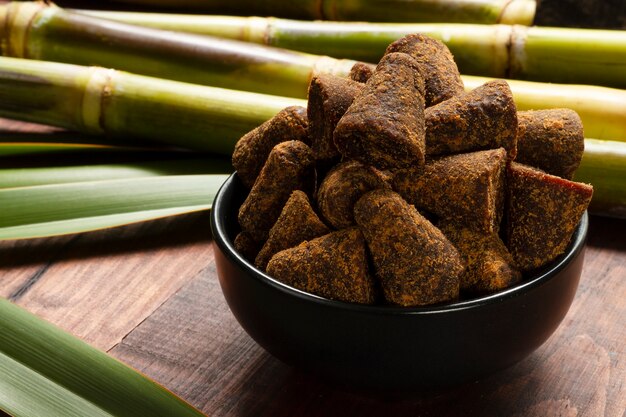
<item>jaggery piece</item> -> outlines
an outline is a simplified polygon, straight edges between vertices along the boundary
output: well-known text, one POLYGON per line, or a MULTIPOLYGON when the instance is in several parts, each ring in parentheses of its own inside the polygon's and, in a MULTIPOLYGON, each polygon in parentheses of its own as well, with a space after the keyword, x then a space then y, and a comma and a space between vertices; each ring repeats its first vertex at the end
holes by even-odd
POLYGON ((498 234, 478 232, 454 222, 441 222, 438 227, 457 249, 467 266, 460 278, 460 287, 462 291, 481 294, 495 292, 509 287, 521 281, 522 275, 520 271, 513 266, 513 259, 498 234))
POLYGON ((292 192, 297 189, 309 192, 314 182, 314 161, 310 147, 299 141, 289 141, 280 143, 273 148, 265 164, 245 201, 240 208, 238 218, 242 230, 249 233, 251 237, 257 241, 265 241, 269 231, 279 216, 281 211, 292 192))
POLYGON ((517 267, 525 272, 540 268, 553 260, 565 251, 580 220, 592 199, 593 187, 587 184, 573 182, 518 163, 512 163, 508 170, 508 185, 509 193, 507 209, 506 243, 517 267))
POLYGON ((362 62, 358 62, 353 65, 350 71, 349 75, 350 79, 351 79, 360 83, 366 83, 373 73, 375 69, 375 65, 370 64, 362 62))
POLYGON ((457 299, 459 292, 459 277, 465 268, 458 252, 440 231, 395 192, 381 189, 366 193, 355 205, 355 220, 365 236, 374 264, 376 275, 380 280, 385 298, 388 302, 403 306, 416 306, 432 304, 457 299))
POLYGON ((262 246, 262 242, 259 242, 252 238, 251 234, 244 232, 239 232, 235 238, 233 243, 236 250, 239 253, 246 259, 251 262, 254 261, 262 246))
POLYGON ((282 110, 272 118, 243 136, 236 144, 232 158, 232 163, 238 175, 246 187, 251 188, 254 183, 273 147, 279 143, 292 140, 297 140, 309 144, 308 131, 307 110, 300 106, 291 106, 282 110))
POLYGON ((432 213, 443 219, 459 222, 475 230, 486 232, 497 232, 502 217, 505 192, 504 188, 506 160, 506 151, 502 148, 448 156, 428 162, 423 171, 413 169, 401 170, 395 174, 392 186, 404 199, 418 208, 432 213))
POLYGON ((358 161, 349 161, 338 164, 325 178, 318 189, 317 201, 320 213, 331 225, 337 229, 347 228, 355 224, 353 209, 356 202, 365 192, 380 188, 390 188, 384 174, 375 168, 364 164, 358 161))
POLYGON ((383 170, 424 164, 425 153, 423 108, 423 82, 417 62, 407 54, 393 53, 383 57, 360 95, 356 97, 352 104, 337 125, 334 134, 334 141, 340 153, 346 158, 355 159, 383 170))
POLYGON ((322 222, 312 208, 307 195, 299 190, 295 190, 289 198, 276 222, 270 230, 268 238, 255 259, 255 266, 264 271, 269 261, 273 255, 283 250, 296 246, 305 241, 330 233, 330 229, 322 222))
POLYGON ((580 164, 584 150, 584 138, 582 121, 575 111, 568 109, 550 109, 548 110, 525 111, 518 112, 517 154, 516 162, 539 168, 547 173, 567 179, 571 179, 580 164))
POLYGON ((514 159, 516 152, 517 123, 517 111, 509 85, 504 80, 494 80, 486 83, 468 93, 457 96, 425 110, 426 138, 426 153, 431 156, 503 147, 507 150, 510 159, 514 159))
POLYGON ((278 280, 301 290, 327 298, 355 303, 368 304, 374 303, 376 299, 375 282, 368 270, 365 241, 361 232, 356 227, 334 232, 301 244, 297 247, 284 250, 274 255, 268 264, 267 269, 268 274, 278 280))
POLYGON ((365 85, 352 80, 332 75, 319 75, 312 78, 309 88, 307 112, 309 123, 309 133, 312 149, 316 160, 327 160, 339 157, 340 155, 333 141, 333 133, 337 124, 352 103, 354 99, 362 90, 365 85))
POLYGON ((399 39, 389 45, 385 53, 387 54, 397 52, 407 53, 417 60, 422 69, 425 83, 425 107, 427 108, 461 94, 464 92, 464 85, 457 66, 450 51, 444 43, 421 34, 411 34, 399 39))

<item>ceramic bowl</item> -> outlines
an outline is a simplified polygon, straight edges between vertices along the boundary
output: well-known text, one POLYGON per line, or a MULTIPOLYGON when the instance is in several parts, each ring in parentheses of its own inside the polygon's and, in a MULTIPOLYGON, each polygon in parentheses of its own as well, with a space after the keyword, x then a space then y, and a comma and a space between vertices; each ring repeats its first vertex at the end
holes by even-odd
POLYGON ((566 252, 542 271, 524 282, 504 291, 470 300, 429 307, 409 308, 385 306, 365 306, 330 300, 295 289, 276 280, 257 269, 233 249, 233 240, 239 230, 237 219, 238 210, 246 195, 246 190, 234 173, 224 184, 214 200, 211 218, 217 271, 222 290, 230 309, 245 331, 261 346, 277 358, 293 366, 336 382, 368 388, 397 390, 435 388, 472 381, 509 366, 523 359, 546 341, 563 320, 575 296, 583 264, 585 239, 588 227, 588 217, 585 213, 566 252))

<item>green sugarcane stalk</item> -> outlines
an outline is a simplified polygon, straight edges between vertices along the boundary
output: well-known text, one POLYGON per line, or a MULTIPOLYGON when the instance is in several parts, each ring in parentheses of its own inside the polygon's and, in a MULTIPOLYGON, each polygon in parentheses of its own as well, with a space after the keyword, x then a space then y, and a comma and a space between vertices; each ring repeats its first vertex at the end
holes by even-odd
POLYGON ((563 83, 590 84, 626 88, 626 31, 532 27, 513 25, 430 24, 357 23, 349 22, 300 21, 274 18, 159 14, 123 12, 93 12, 94 15, 144 26, 223 37, 295 50, 315 54, 321 54, 370 62, 377 62, 389 44, 398 38, 410 33, 422 33, 443 41, 451 50, 462 73, 475 75, 563 83))
POLYGON ((529 25, 533 23, 536 7, 536 0, 437 0, 362 0, 358 1, 326 0, 303 0, 292 2, 244 0, 121 0, 128 3, 165 7, 190 8, 217 13, 252 15, 268 15, 304 19, 355 20, 406 22, 432 22, 436 21, 482 23, 493 23, 506 22, 529 25))
POLYGON ((622 218, 626 218, 626 143, 593 139, 585 139, 585 149, 581 163, 574 176, 574 180, 592 184, 594 188, 593 198, 590 207, 590 212, 594 214, 622 218))
POLYGON ((81 65, 99 65, 141 74, 206 85, 294 97, 306 97, 308 84, 312 76, 318 72, 347 75, 355 62, 351 60, 340 60, 265 46, 252 46, 246 42, 145 28, 66 11, 58 7, 32 2, 14 3, 0 7, 0 48, 2 55, 23 58, 71 63, 81 65))
POLYGON ((130 74, 113 70, 13 58, 0 57, 0 117, 53 125, 91 134, 104 134, 120 137, 134 137, 197 150, 201 150, 230 155, 236 141, 244 134, 270 118, 283 108, 292 105, 307 105, 303 100, 195 85, 130 74))
MULTIPOLYGON (((193 49, 188 43, 176 41, 169 32, 143 30, 133 27, 113 24, 94 19, 98 24, 81 24, 74 26, 69 23, 86 18, 57 8, 30 3, 12 4, 0 8, 0 16, 5 13, 5 32, 0 31, 0 38, 4 39, 3 51, 35 58, 40 57, 53 60, 94 63, 102 66, 127 68, 131 66, 138 71, 156 73, 162 77, 227 87, 232 86, 259 92, 272 91, 280 95, 305 97, 311 75, 320 72, 343 73, 353 63, 320 56, 304 56, 287 52, 278 66, 271 56, 280 49, 252 46, 246 43, 237 44, 239 57, 233 61, 232 54, 224 48, 215 47, 213 41, 198 37, 193 38, 193 46, 201 38, 204 46, 193 49), (181 53, 164 53, 159 50, 160 41, 169 37, 168 48, 173 51, 180 47, 181 53), (24 16, 41 18, 24 27, 20 22, 24 16), (204 62, 203 71, 189 70, 196 62, 204 62), (194 56, 190 63, 182 59, 191 49, 194 56), (229 73, 223 72, 224 62, 228 62, 229 73), (20 19, 16 18, 20 10, 26 10, 20 19), (118 48, 119 42, 126 43, 126 48, 118 48), (268 53, 267 68, 263 63, 268 53), (262 69, 258 74, 251 68, 262 69), (30 33, 25 39, 20 34, 30 33), (110 39, 118 39, 111 45, 110 39), (245 62, 254 62, 252 67, 245 62), (13 46, 8 47, 10 39, 13 46)), ((571 108, 580 114, 588 136, 603 139, 626 140, 626 95, 623 91, 598 87, 565 86, 508 80, 519 109, 539 109, 559 107, 571 108)), ((470 89, 487 80, 464 76, 464 80, 470 89)), ((484 56, 490 59, 498 58, 491 48, 483 48, 484 56)), ((234 25, 229 36, 240 32, 242 28, 234 25)), ((254 38, 262 35, 258 34, 249 35, 254 38)), ((484 29, 490 26, 477 26, 484 29)))

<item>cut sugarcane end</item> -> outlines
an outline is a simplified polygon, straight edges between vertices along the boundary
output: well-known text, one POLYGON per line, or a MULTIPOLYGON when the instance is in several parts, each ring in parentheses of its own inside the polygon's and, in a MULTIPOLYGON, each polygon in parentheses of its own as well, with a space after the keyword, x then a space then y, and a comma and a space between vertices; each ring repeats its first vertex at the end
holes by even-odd
POLYGON ((516 24, 530 26, 533 24, 536 11, 536 0, 513 0, 507 5, 506 5, 501 14, 498 23, 505 24, 516 24))

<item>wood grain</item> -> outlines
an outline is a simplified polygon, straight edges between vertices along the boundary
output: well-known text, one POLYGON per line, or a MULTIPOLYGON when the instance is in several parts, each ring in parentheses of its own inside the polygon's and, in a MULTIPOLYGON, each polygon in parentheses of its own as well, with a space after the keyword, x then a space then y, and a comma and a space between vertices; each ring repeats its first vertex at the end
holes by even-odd
POLYGON ((342 415, 505 416, 602 416, 621 417, 626 409, 626 304, 623 299, 626 294, 626 244, 626 221, 592 218, 587 259, 580 287, 572 309, 559 329, 538 351, 512 368, 475 383, 449 390, 394 397, 373 393, 351 392, 292 369, 267 354, 246 335, 229 312, 220 292, 213 264, 207 267, 112 350, 112 354, 160 381, 209 415, 214 416, 342 415))
POLYGON ((0 243, 0 259, 6 260, 0 270, 0 294, 101 349, 110 349, 212 260, 208 215, 204 213, 125 227, 96 233, 56 238, 0 243))

